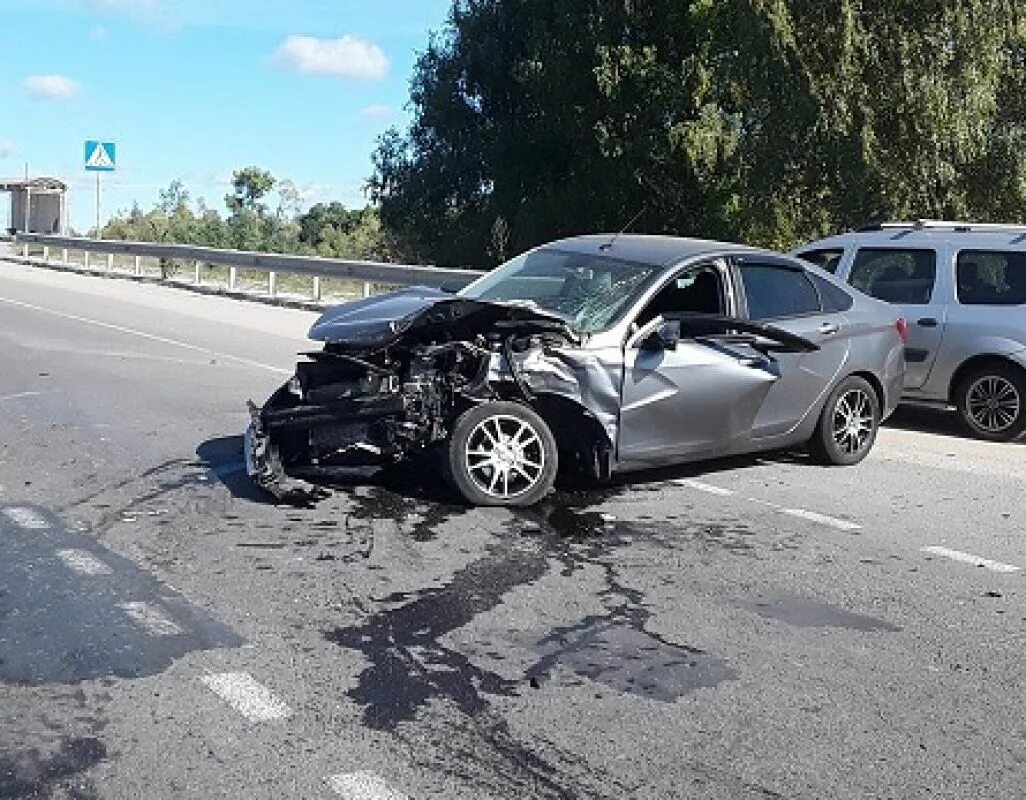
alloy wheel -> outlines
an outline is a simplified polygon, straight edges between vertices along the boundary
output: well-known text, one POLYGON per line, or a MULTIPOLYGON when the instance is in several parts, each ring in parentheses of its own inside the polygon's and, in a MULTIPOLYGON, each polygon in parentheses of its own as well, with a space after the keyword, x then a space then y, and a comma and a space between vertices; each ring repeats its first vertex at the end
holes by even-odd
POLYGON ((969 387, 966 397, 966 404, 969 415, 976 426, 989 433, 998 434, 1008 430, 1018 419, 1021 407, 1021 400, 1018 388, 1010 381, 1001 375, 984 375, 975 380, 969 387))
POLYGON ((538 432, 527 421, 506 415, 492 415, 483 420, 470 432, 465 449, 465 460, 468 473, 476 485, 489 496, 505 500, 517 497, 527 492, 536 485, 541 478, 545 468, 545 450, 538 432))
POLYGON ((860 387, 848 391, 839 397, 835 406, 833 421, 833 438, 842 452, 849 455, 853 455, 861 451, 872 438, 875 422, 873 403, 870 397, 860 387))

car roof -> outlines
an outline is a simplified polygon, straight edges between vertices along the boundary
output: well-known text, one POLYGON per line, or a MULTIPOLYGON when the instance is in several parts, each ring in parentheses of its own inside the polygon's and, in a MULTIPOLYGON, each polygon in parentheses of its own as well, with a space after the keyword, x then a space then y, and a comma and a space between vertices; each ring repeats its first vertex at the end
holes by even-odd
POLYGON ((722 253, 726 251, 758 253, 776 256, 781 255, 745 245, 703 239, 656 235, 628 234, 618 235, 609 233, 580 236, 554 241, 543 247, 618 258, 627 261, 663 266, 704 254, 722 253), (612 242, 612 246, 603 248, 612 242))
POLYGON ((1026 226, 977 224, 957 222, 928 221, 901 223, 886 223, 855 230, 811 242, 801 246, 794 252, 805 252, 814 249, 842 248, 852 244, 864 246, 910 247, 932 248, 941 245, 953 245, 961 249, 998 250, 1026 250, 1026 226))

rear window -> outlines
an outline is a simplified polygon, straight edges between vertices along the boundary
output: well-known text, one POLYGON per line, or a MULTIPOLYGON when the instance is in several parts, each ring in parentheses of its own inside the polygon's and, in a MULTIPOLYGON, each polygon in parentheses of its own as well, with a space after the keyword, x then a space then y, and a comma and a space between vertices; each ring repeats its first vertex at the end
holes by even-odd
POLYGON ((915 249, 865 248, 857 252, 849 277, 850 285, 871 296, 891 303, 916 305, 930 303, 936 278, 936 252, 932 250, 915 249))
POLYGON ((830 273, 836 273, 845 250, 838 248, 832 248, 830 249, 823 249, 806 251, 798 254, 798 257, 830 273))
POLYGON ((966 251, 959 252, 957 260, 957 288, 959 302, 966 305, 986 305, 997 306, 1026 304, 1026 253, 1007 251, 966 251))

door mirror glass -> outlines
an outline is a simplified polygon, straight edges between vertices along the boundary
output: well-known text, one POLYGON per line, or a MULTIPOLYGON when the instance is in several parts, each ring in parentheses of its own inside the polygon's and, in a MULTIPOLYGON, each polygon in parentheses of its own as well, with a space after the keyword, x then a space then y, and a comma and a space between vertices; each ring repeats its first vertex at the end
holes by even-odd
POLYGON ((642 348, 650 350, 666 350, 671 351, 676 350, 681 337, 681 330, 680 321, 662 321, 655 330, 642 341, 642 348))

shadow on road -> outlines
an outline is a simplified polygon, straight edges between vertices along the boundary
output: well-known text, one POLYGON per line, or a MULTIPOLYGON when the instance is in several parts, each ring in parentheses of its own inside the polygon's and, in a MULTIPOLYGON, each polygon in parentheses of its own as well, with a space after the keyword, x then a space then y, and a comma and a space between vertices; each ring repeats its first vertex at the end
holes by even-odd
MULTIPOLYGON (((944 436, 974 441, 975 437, 968 433, 956 412, 927 406, 905 405, 900 407, 886 423, 884 427, 944 436)), ((1026 438, 1021 437, 1011 444, 1026 445, 1026 438)))
POLYGON ((257 487, 247 475, 243 447, 245 442, 242 435, 237 435, 206 440, 198 446, 195 452, 202 463, 228 490, 234 498, 264 503, 272 503, 273 499, 257 487))

